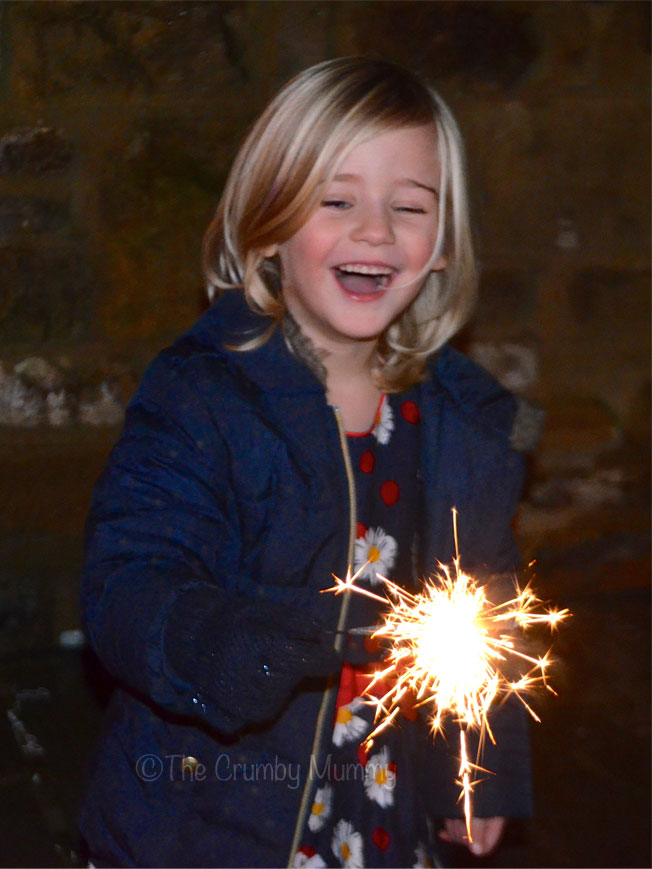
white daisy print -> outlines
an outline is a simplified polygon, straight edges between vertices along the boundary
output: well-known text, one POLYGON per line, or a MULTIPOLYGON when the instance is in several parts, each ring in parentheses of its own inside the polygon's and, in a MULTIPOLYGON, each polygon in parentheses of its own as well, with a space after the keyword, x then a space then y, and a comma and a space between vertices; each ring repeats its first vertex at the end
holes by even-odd
POLYGON ((390 761, 389 748, 385 745, 380 751, 369 758, 365 770, 365 790, 368 797, 376 802, 383 808, 393 805, 394 799, 394 789, 396 782, 396 765, 390 761))
POLYGON ((321 869, 327 865, 321 856, 316 853, 315 849, 309 846, 304 846, 299 848, 295 856, 294 867, 313 867, 321 869))
POLYGON ((308 821, 308 826, 311 831, 316 832, 322 829, 326 822, 330 814, 332 805, 332 788, 326 784, 323 788, 319 788, 316 792, 310 815, 308 821))
POLYGON ((354 552, 354 572, 360 571, 358 579, 366 579, 373 585, 380 583, 377 574, 388 576, 395 563, 398 548, 396 540, 380 527, 373 527, 368 529, 364 536, 356 538, 354 552))
POLYGON ((354 831, 353 825, 349 822, 344 820, 340 820, 334 829, 332 841, 332 851, 343 867, 348 867, 348 869, 362 869, 364 866, 363 855, 363 843, 361 834, 354 831))
POLYGON ((333 735, 333 741, 337 747, 341 747, 344 743, 359 739, 365 734, 369 727, 368 723, 361 717, 355 714, 364 704, 362 697, 355 697, 350 703, 340 706, 337 711, 333 735))
POLYGON ((416 861, 413 866, 413 869, 429 869, 432 865, 429 859, 427 850, 423 844, 419 842, 415 850, 415 855, 416 861))
POLYGON ((386 395, 381 404, 374 422, 372 433, 380 444, 386 445, 389 441, 394 428, 393 412, 386 395))

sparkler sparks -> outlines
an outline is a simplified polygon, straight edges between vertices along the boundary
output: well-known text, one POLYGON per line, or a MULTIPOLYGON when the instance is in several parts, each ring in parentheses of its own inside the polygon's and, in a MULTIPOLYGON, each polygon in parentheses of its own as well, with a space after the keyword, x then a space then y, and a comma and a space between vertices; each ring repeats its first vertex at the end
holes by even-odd
POLYGON ((334 576, 336 585, 326 591, 341 594, 348 590, 368 597, 384 605, 383 623, 373 633, 374 637, 386 638, 388 653, 382 669, 375 672, 366 690, 367 702, 376 706, 375 727, 363 744, 369 749, 375 737, 396 718, 402 701, 411 693, 416 697, 416 705, 428 707, 433 735, 441 732, 447 719, 457 724, 460 732, 460 754, 459 781, 468 837, 471 842, 472 792, 478 781, 473 775, 486 770, 469 760, 466 743, 466 730, 478 730, 482 747, 486 735, 495 743, 488 719, 489 710, 500 699, 515 695, 535 720, 540 720, 523 696, 540 686, 552 691, 547 681, 547 671, 552 661, 549 651, 539 658, 529 654, 517 635, 535 625, 546 625, 552 630, 570 614, 568 610, 542 609, 541 602, 529 586, 519 589, 510 601, 494 604, 488 599, 485 588, 461 570, 457 536, 456 511, 453 510, 456 554, 452 570, 440 564, 441 574, 425 581, 420 594, 413 594, 378 574, 385 591, 385 597, 355 584, 361 570, 343 580, 334 576), (374 687, 390 685, 381 697, 375 696, 374 687))

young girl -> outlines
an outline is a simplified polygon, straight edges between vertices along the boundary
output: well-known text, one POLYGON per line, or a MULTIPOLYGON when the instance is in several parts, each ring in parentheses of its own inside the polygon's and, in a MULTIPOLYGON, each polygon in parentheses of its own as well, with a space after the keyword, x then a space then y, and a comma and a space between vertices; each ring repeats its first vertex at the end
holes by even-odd
MULTIPOLYGON (((431 738, 422 712, 405 703, 402 718, 365 752, 360 745, 371 726, 371 712, 361 699, 377 654, 363 638, 379 618, 378 607, 359 595, 319 594, 348 570, 364 567, 359 583, 375 588, 378 572, 414 590, 422 577, 454 558, 451 508, 458 508, 462 565, 479 576, 512 571, 518 560, 509 527, 523 481, 523 453, 531 440, 529 411, 446 343, 467 318, 476 288, 461 143, 455 121, 439 96, 412 74, 380 59, 342 58, 312 66, 282 89, 252 128, 235 162, 205 244, 205 265, 213 306, 192 329, 153 363, 127 412, 126 427, 96 490, 88 525, 82 600, 89 640, 118 683, 91 771, 80 823, 95 866, 409 866, 435 863, 437 841, 467 843, 457 801, 455 744, 431 738)), ((507 815, 522 816, 529 811, 528 745, 521 715, 507 704, 493 722, 498 744, 485 764, 495 773, 474 793, 473 850, 483 854, 495 846, 507 815)))

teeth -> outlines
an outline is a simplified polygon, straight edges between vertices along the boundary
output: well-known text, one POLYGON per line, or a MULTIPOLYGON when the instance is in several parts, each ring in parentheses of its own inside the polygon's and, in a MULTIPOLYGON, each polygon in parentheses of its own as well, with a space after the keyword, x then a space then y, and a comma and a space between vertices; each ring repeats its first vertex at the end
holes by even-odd
POLYGON ((394 270, 388 267, 376 266, 355 263, 353 264, 346 264, 337 267, 340 272, 362 274, 373 276, 388 276, 392 274, 394 270))

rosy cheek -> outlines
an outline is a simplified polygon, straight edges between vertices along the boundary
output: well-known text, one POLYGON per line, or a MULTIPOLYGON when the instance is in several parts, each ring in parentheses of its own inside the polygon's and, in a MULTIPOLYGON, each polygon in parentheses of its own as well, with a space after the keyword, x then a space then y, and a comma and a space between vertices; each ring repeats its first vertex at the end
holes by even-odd
POLYGON ((433 252, 436 241, 436 234, 431 237, 424 238, 423 242, 421 246, 420 258, 424 266, 429 260, 433 252))
POLYGON ((311 227, 310 232, 306 233, 301 240, 302 247, 307 255, 314 256, 319 256, 332 242, 332 231, 329 231, 329 226, 322 225, 311 227))

